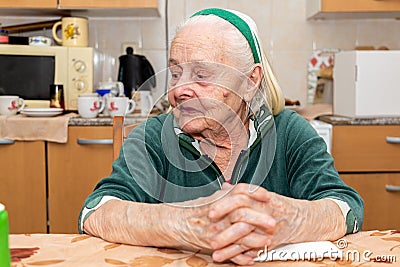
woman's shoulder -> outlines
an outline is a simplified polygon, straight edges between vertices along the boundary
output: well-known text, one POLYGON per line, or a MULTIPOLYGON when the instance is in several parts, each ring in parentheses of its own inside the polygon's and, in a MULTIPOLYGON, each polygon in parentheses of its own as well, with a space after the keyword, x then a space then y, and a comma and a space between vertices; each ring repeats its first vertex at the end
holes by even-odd
POLYGON ((314 136, 315 131, 309 122, 295 111, 289 109, 285 109, 274 117, 276 126, 277 132, 283 133, 284 132, 290 135, 293 134, 297 136, 302 133, 308 136, 314 136))
POLYGON ((295 111, 290 109, 283 109, 280 113, 274 116, 275 123, 284 125, 296 123, 305 124, 303 123, 308 124, 308 121, 300 115, 295 111))
POLYGON ((159 135, 160 133, 163 129, 165 123, 168 116, 168 114, 163 114, 152 117, 151 117, 142 122, 135 127, 130 134, 131 135, 147 136, 152 135, 159 135))

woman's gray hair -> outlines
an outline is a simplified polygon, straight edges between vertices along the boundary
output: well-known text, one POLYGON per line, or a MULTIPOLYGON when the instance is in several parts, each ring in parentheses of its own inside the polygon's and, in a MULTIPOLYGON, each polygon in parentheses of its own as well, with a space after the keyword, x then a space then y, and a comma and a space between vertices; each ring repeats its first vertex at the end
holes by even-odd
MULTIPOLYGON (((248 73, 254 68, 254 57, 250 46, 247 40, 239 30, 229 22, 215 15, 200 16, 202 15, 189 18, 185 23, 178 28, 178 31, 187 26, 192 26, 198 24, 209 24, 214 26, 222 32, 221 36, 226 39, 225 46, 224 48, 234 66, 243 73, 248 73)), ((257 30, 254 22, 250 18, 246 16, 246 19, 253 22, 249 25, 256 34, 260 48, 261 58, 261 63, 263 74, 262 80, 259 89, 260 89, 249 104, 251 111, 257 111, 261 105, 266 102, 274 115, 278 114, 284 109, 284 96, 272 69, 268 59, 262 49, 262 46, 258 37, 257 30)))

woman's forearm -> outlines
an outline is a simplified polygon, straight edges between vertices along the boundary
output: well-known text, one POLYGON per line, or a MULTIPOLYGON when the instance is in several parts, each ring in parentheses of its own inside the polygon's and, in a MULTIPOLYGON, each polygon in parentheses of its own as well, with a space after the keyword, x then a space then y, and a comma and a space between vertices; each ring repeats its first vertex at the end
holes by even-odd
POLYGON ((84 224, 84 232, 104 239, 111 242, 147 246, 158 246, 177 245, 172 237, 173 233, 173 229, 169 229, 165 223, 165 219, 168 215, 167 207, 160 207, 162 205, 131 202, 118 200, 110 200, 99 208, 87 218, 84 224))
POLYGON ((188 208, 179 207, 165 204, 151 204, 117 200, 110 200, 89 216, 84 223, 84 231, 89 234, 100 237, 111 242, 135 245, 146 246, 171 247, 192 250, 201 250, 205 252, 211 252, 209 242, 214 232, 221 228, 221 222, 211 227, 211 223, 208 218, 208 207, 188 208))

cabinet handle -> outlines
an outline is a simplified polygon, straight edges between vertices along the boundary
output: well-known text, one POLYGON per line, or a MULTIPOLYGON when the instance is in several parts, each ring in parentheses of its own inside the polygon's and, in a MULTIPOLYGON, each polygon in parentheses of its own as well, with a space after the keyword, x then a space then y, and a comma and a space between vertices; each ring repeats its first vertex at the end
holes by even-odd
POLYGON ((111 139, 84 139, 78 138, 77 140, 77 144, 84 145, 111 145, 113 144, 113 140, 111 139))
POLYGON ((396 144, 400 144, 400 137, 395 137, 387 136, 386 138, 386 142, 389 143, 396 144))
POLYGON ((400 186, 390 185, 386 185, 386 191, 389 192, 400 192, 400 186))
POLYGON ((14 140, 4 139, 0 139, 0 145, 8 145, 13 144, 16 142, 14 140))

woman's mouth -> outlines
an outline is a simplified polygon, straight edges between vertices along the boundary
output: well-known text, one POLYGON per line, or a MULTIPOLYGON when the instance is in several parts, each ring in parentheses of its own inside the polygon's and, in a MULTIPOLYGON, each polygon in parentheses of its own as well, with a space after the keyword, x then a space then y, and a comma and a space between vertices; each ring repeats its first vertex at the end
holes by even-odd
POLYGON ((200 111, 194 108, 190 107, 181 107, 183 106, 177 108, 183 113, 186 114, 192 114, 199 113, 200 111))

